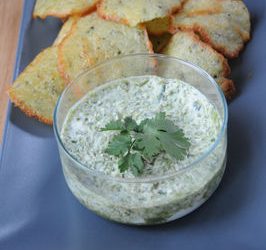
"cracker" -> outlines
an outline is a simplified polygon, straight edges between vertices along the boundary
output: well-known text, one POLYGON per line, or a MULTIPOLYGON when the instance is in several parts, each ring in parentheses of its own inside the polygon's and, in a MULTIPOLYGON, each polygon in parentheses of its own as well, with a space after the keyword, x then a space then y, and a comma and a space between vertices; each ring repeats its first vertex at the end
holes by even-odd
POLYGON ((182 11, 173 16, 170 29, 173 34, 177 29, 186 30, 193 30, 199 34, 202 40, 212 45, 217 50, 225 55, 226 57, 231 58, 237 57, 243 47, 245 42, 249 40, 250 36, 250 19, 248 11, 243 2, 239 0, 215 0, 211 1, 205 0, 188 0, 184 5, 184 7, 182 11))
POLYGON ((239 0, 222 0, 224 1, 218 0, 201 0, 193 1, 189 0, 184 6, 182 12, 188 14, 189 16, 202 15, 219 14, 230 20, 231 24, 235 26, 239 31, 244 40, 245 41, 249 40, 250 36, 250 16, 247 8, 243 2, 239 0))
POLYGON ((236 90, 234 82, 230 79, 222 77, 217 79, 216 80, 216 81, 220 86, 227 99, 230 100, 233 98, 236 93, 236 90))
POLYGON ((11 101, 23 111, 27 115, 31 117, 37 118, 38 120, 47 124, 53 124, 53 112, 58 98, 65 86, 65 84, 58 71, 57 70, 57 47, 51 47, 42 51, 24 70, 18 77, 8 91, 11 101))
POLYGON ((227 15, 231 23, 233 23, 235 27, 238 31, 242 37, 242 38, 246 43, 250 38, 250 32, 251 26, 250 19, 250 15, 248 10, 244 3, 241 1, 233 0, 235 1, 224 1, 222 5, 224 9, 224 15, 228 14, 227 15))
POLYGON ((147 33, 144 27, 131 27, 121 24, 104 20, 97 16, 94 12, 93 14, 80 18, 77 22, 74 29, 72 31, 59 46, 59 69, 62 76, 67 80, 73 80, 80 72, 97 63, 116 56, 128 54, 152 52, 152 46, 148 38, 147 33))
POLYGON ((154 1, 146 0, 137 0, 133 1, 123 0, 102 0, 98 6, 97 10, 100 16, 106 19, 127 24, 130 26, 135 26, 138 24, 146 22, 153 20, 157 18, 162 18, 168 16, 180 8, 183 0, 152 0, 154 1))
POLYGON ((227 79, 230 73, 230 68, 227 61, 224 56, 217 52, 209 45, 201 41, 197 35, 192 32, 183 32, 181 31, 174 34, 169 43, 162 52, 165 54, 170 55, 197 65, 202 68, 212 76, 221 86, 224 92, 227 97, 232 97, 234 90, 234 86, 232 81, 227 79), (230 81, 230 83, 227 82, 230 81))
POLYGON ((39 17, 43 19, 44 19, 48 16, 53 16, 61 18, 66 18, 70 16, 77 15, 82 15, 91 11, 96 8, 96 5, 99 0, 64 0, 65 1, 59 0, 37 0, 35 6, 34 10, 33 15, 34 18, 39 17))

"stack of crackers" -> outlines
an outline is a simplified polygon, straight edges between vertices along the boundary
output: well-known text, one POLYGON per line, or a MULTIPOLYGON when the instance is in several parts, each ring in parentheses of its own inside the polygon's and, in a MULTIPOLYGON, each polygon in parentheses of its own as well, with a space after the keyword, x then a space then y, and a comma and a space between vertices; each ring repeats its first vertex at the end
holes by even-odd
POLYGON ((34 117, 47 124, 53 124, 53 112, 58 98, 66 86, 70 82, 81 72, 95 64, 115 56, 138 53, 161 53, 179 58, 197 65, 207 71, 221 87, 227 98, 232 98, 235 92, 235 86, 230 77, 230 68, 227 60, 238 56, 244 45, 250 38, 250 18, 248 10, 242 0, 101 0, 37 0, 33 14, 34 18, 40 18, 44 19, 48 16, 60 17, 64 23, 53 45, 40 53, 25 69, 18 77, 8 92, 12 102, 29 116, 34 117))

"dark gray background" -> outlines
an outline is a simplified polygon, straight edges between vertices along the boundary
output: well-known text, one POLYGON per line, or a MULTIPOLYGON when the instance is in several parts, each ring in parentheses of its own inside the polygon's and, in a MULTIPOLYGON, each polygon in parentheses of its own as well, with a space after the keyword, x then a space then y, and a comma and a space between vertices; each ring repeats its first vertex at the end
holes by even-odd
MULTIPOLYGON (((66 250, 70 249, 81 250, 85 249, 100 250, 110 249, 119 250, 180 249, 184 250, 207 249, 261 250, 266 249, 266 118, 265 110, 266 104, 266 21, 265 12, 266 4, 265 0, 250 0, 245 1, 252 15, 252 38, 239 58, 232 63, 233 77, 237 85, 238 95, 229 105, 228 150, 228 165, 223 181, 218 189, 208 202, 204 204, 201 208, 184 218, 168 224, 150 227, 134 227, 117 224, 103 219, 95 215, 79 204, 67 188, 62 172, 52 128, 28 118, 17 109, 9 105, 8 117, 0 165, 0 250, 7 250, 66 250)), ((30 19, 34 1, 25 1, 24 16, 22 21, 15 76, 29 63, 40 50, 51 44, 61 25, 60 21, 50 18, 44 21, 30 19)))

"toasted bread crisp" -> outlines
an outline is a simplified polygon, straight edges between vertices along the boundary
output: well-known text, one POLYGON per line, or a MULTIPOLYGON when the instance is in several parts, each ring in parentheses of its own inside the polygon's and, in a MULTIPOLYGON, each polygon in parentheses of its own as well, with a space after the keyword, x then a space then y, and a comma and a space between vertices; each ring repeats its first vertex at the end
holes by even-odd
POLYGON ((76 22, 77 18, 73 17, 70 17, 63 25, 56 38, 53 44, 53 45, 57 45, 61 43, 66 36, 71 32, 71 30, 76 22))
POLYGON ((236 90, 234 82, 230 79, 223 77, 219 77, 221 78, 217 78, 216 81, 220 86, 223 91, 224 94, 228 100, 231 100, 234 96, 236 92, 236 90))
POLYGON ((167 16, 163 18, 157 18, 151 21, 150 21, 143 23, 145 26, 149 34, 156 35, 158 36, 168 32, 170 28, 170 23, 172 19, 171 20, 170 16, 167 16))
POLYGON ((229 58, 237 57, 243 47, 245 42, 249 40, 250 36, 250 18, 248 10, 242 1, 238 0, 211 0, 213 1, 205 0, 188 0, 184 5, 182 11, 174 15, 172 20, 170 29, 172 33, 176 32, 178 29, 185 30, 192 30, 199 34, 202 40, 212 45, 217 50, 229 58))
POLYGON ((199 39, 199 37, 192 32, 184 32, 180 31, 175 34, 171 39, 169 44, 165 48, 163 51, 164 54, 170 55, 197 65, 205 70, 219 83, 223 90, 225 94, 228 98, 232 97, 235 90, 234 86, 232 81, 227 79, 230 73, 230 68, 227 61, 224 56, 217 52, 210 46, 199 39))
POLYGON ((33 16, 34 18, 39 17, 43 19, 44 19, 48 16, 53 16, 61 18, 66 18, 70 16, 77 15, 82 15, 91 11, 96 8, 96 5, 99 0, 37 0, 35 6, 33 16))
POLYGON ((64 82, 57 70, 57 47, 50 47, 41 52, 25 69, 17 78, 12 86, 9 90, 9 94, 11 101, 30 117, 33 117, 47 124, 53 124, 53 112, 58 98, 65 86, 64 82))
POLYGON ((136 0, 132 1, 126 0, 102 0, 98 6, 97 10, 100 16, 106 19, 126 24, 130 26, 135 26, 138 24, 150 21, 159 18, 163 18, 169 15, 177 10, 181 7, 183 0, 152 0, 154 1, 146 0, 136 0))
POLYGON ((104 20, 97 16, 94 12, 93 14, 80 18, 72 31, 63 41, 59 46, 59 67, 61 75, 67 80, 72 80, 81 72, 90 66, 115 56, 128 54, 139 53, 143 52, 144 53, 152 52, 152 46, 148 38, 147 33, 144 27, 131 27, 121 24, 104 20))
POLYGON ((248 41, 250 38, 250 16, 247 8, 243 2, 239 0, 222 0, 224 1, 218 0, 196 0, 192 1, 188 1, 184 7, 183 12, 187 13, 191 16, 200 15, 218 14, 226 16, 230 21, 236 28, 240 33, 244 41, 248 41))

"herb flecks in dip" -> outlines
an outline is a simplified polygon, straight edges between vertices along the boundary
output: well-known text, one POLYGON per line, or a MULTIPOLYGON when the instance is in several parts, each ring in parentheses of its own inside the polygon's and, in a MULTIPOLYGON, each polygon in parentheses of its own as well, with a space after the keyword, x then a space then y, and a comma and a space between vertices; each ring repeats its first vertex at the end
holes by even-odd
POLYGON ((82 203, 102 216, 125 223, 144 224, 150 224, 168 221, 175 217, 179 217, 196 208, 207 199, 219 183, 224 170, 226 137, 222 139, 213 151, 205 159, 204 154, 214 143, 221 128, 222 121, 218 112, 205 96, 193 87, 179 80, 162 78, 154 76, 140 76, 127 78, 108 83, 91 91, 70 109, 61 132, 63 144, 73 157, 86 166, 77 171, 69 165, 67 159, 62 160, 65 174, 69 185, 74 194, 79 198, 82 203), (130 116, 138 123, 145 119, 154 117, 160 112, 164 112, 166 117, 184 132, 185 137, 189 139, 190 146, 185 158, 179 161, 164 153, 159 154, 152 163, 146 164, 140 179, 128 171, 121 173, 118 168, 118 159, 105 152, 109 142, 116 132, 103 133, 100 129, 113 120, 123 119, 130 116), (195 163, 201 156, 204 160, 195 163))

